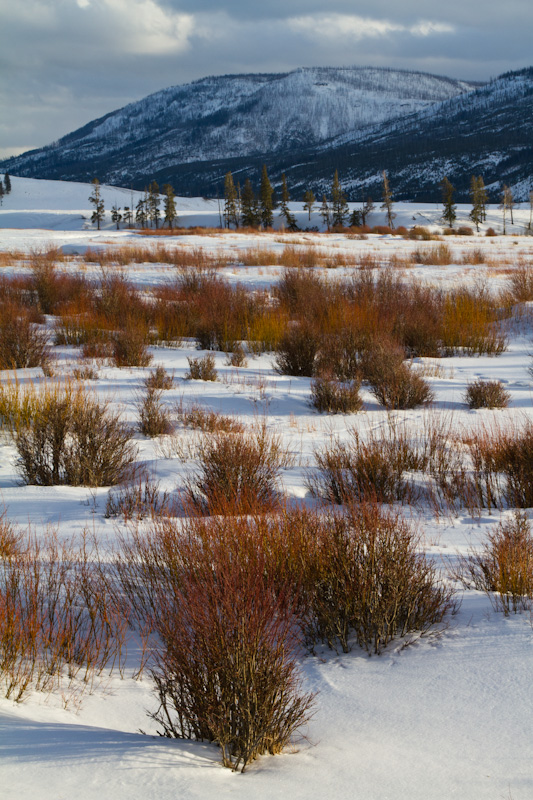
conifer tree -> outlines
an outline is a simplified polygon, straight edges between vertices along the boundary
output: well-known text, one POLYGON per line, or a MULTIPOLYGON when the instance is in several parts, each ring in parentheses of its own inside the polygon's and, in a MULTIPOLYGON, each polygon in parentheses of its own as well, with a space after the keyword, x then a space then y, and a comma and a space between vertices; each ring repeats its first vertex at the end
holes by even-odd
POLYGON ((124 210, 123 219, 128 228, 131 228, 132 222, 132 218, 133 216, 131 207, 125 205, 124 210))
POLYGON ((168 183, 163 186, 164 200, 164 216, 163 225, 166 221, 169 229, 173 227, 177 215, 175 201, 175 196, 173 188, 171 184, 168 183))
POLYGON ((484 180, 482 176, 477 176, 477 184, 478 198, 480 206, 481 212, 481 221, 484 222, 486 221, 486 206, 488 199, 488 194, 485 187, 484 180))
POLYGON ((332 227, 343 227, 349 212, 347 201, 341 187, 338 175, 338 171, 336 169, 334 176, 331 189, 331 208, 332 212, 331 217, 332 227))
POLYGON ((259 208, 257 199, 254 192, 252 185, 249 179, 247 178, 243 187, 241 197, 241 213, 242 223, 244 227, 258 227, 262 220, 262 212, 259 208))
POLYGON ((5 194, 9 194, 11 191, 11 182, 10 177, 8 172, 6 170, 4 177, 4 182, 5 194))
POLYGON ((260 190, 260 209, 261 223, 264 229, 271 228, 273 227, 273 210, 274 206, 273 195, 273 189, 268 176, 266 165, 263 165, 261 177, 260 190))
POLYGON ((476 231, 479 231, 479 225, 483 218, 482 202, 478 178, 476 176, 472 175, 470 183, 470 194, 472 209, 469 215, 472 221, 476 226, 476 231))
POLYGON ((361 209, 353 209, 352 214, 351 212, 349 223, 350 227, 360 227, 362 219, 361 216, 361 209))
POLYGON ((453 198, 455 192, 455 188, 446 176, 445 176, 441 182, 441 186, 443 201, 443 212, 442 217, 448 224, 450 228, 453 228, 453 224, 456 219, 456 205, 453 198))
POLYGON ((329 205, 327 199, 326 195, 323 196, 322 204, 319 212, 322 218, 323 222, 329 232, 331 225, 331 213, 329 205))
POLYGON ((303 197, 304 205, 304 209, 308 211, 308 216, 310 222, 311 219, 311 214, 316 201, 315 195, 311 189, 307 189, 303 197))
POLYGON ((533 191, 532 189, 529 193, 530 216, 529 222, 528 229, 531 233, 532 228, 533 216, 533 191))
POLYGON ((115 204, 114 204, 111 210, 111 217, 112 221, 116 224, 116 228, 118 231, 119 227, 119 224, 122 219, 122 215, 120 212, 120 208, 115 204))
POLYGON ((91 223, 97 222, 97 229, 100 230, 101 222, 103 221, 105 212, 104 203, 100 193, 100 181, 95 177, 92 182, 93 186, 93 193, 90 195, 89 200, 94 206, 94 210, 91 216, 91 223))
POLYGON ((0 207, 3 203, 4 191, 4 187, 1 181, 0 182, 0 207))
POLYGON ((280 212, 285 221, 288 230, 292 232, 297 231, 298 227, 295 216, 290 212, 289 207, 290 198, 286 181, 286 177, 284 173, 282 175, 282 188, 281 195, 280 212))
POLYGON ((382 193, 382 198, 383 202, 381 206, 381 210, 385 210, 387 214, 387 223, 390 228, 394 228, 394 224, 393 221, 396 215, 393 211, 392 194, 385 169, 382 173, 383 186, 382 193))
POLYGON ((140 198, 137 203, 136 207, 135 218, 136 224, 142 228, 146 227, 147 218, 146 199, 140 198))
POLYGON ((227 172, 225 176, 224 187, 224 222, 226 228, 230 228, 232 224, 238 229, 239 223, 239 217, 237 205, 237 192, 231 172, 227 172))
POLYGON ((155 226, 156 230, 158 229, 158 225, 160 218, 160 202, 159 187, 156 181, 154 179, 149 186, 148 193, 148 216, 150 220, 155 226))

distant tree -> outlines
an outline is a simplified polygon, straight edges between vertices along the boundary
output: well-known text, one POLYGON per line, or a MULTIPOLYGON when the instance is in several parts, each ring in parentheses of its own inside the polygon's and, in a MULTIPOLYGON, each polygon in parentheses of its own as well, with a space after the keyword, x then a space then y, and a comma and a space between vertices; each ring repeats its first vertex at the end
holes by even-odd
POLYGON ((0 182, 0 206, 1 206, 3 202, 4 192, 4 187, 1 181, 0 182))
POLYGON ((511 224, 513 224, 513 215, 514 199, 512 191, 510 187, 504 184, 501 195, 501 200, 499 207, 503 213, 503 234, 506 235, 506 220, 507 212, 510 212, 511 220, 511 224))
POLYGON ((349 223, 350 227, 360 227, 362 223, 361 210, 359 209, 353 209, 349 219, 349 223))
POLYGON ((330 207, 328 203, 326 195, 323 195, 322 205, 319 212, 322 218, 323 222, 329 232, 331 225, 331 214, 330 207))
POLYGON ((137 225, 142 228, 146 227, 147 219, 146 199, 140 198, 137 203, 136 207, 135 216, 135 220, 137 225))
POLYGON ((344 227, 349 212, 347 200, 339 181, 338 171, 336 169, 333 180, 331 190, 332 223, 333 227, 339 226, 344 227))
POLYGON ((230 228, 232 224, 238 229, 239 223, 239 219, 237 203, 237 192, 231 172, 227 172, 225 176, 224 187, 224 217, 225 227, 230 228))
POLYGON ((271 228, 273 227, 273 211, 274 205, 273 194, 274 196, 273 188, 268 177, 267 169, 266 165, 263 165, 260 186, 260 211, 261 223, 264 229, 271 228))
POLYGON ((8 194, 11 192, 11 182, 10 177, 8 172, 6 170, 4 177, 4 183, 5 193, 8 194))
POLYGON ((392 194, 385 169, 382 173, 383 186, 382 191, 382 198, 383 202, 381 206, 381 210, 385 210, 387 214, 387 223, 390 228, 394 228, 394 224, 393 221, 396 215, 393 211, 392 194))
POLYGON ((116 224, 117 231, 119 229, 119 225, 121 220, 122 220, 122 215, 120 212, 120 208, 115 204, 114 204, 111 210, 111 216, 112 222, 116 224))
POLYGON ((533 191, 532 189, 529 193, 529 194, 530 216, 528 228, 530 232, 532 230, 533 214, 533 191))
POLYGON ((363 203, 361 210, 361 217, 362 225, 365 226, 367 225, 367 219, 370 214, 374 211, 375 207, 371 196, 369 195, 363 203))
POLYGON ((308 189, 304 194, 303 198, 304 204, 304 209, 308 211, 309 222, 311 219, 311 215, 316 199, 314 194, 312 190, 308 189))
POLYGON ((485 186, 483 177, 478 175, 477 180, 477 184, 478 198, 481 210, 481 221, 484 222, 486 221, 486 205, 488 201, 488 194, 485 186))
POLYGON ((441 186, 443 202, 443 212, 442 217, 448 224, 450 228, 453 228, 453 224, 456 219, 456 205, 453 198, 455 192, 455 188, 446 176, 445 176, 441 182, 441 186))
POLYGON ((128 228, 131 228, 132 223, 133 219, 133 215, 131 207, 125 205, 124 209, 123 220, 125 224, 126 224, 128 228))
POLYGON ((262 220, 262 214, 250 180, 247 178, 243 187, 241 195, 241 216, 243 227, 258 227, 262 220))
POLYGON ((168 228, 173 228, 177 214, 175 202, 175 196, 173 188, 171 184, 168 183, 163 186, 164 200, 164 216, 163 225, 166 221, 168 228))
POLYGON ((292 232, 297 231, 298 227, 295 216, 290 212, 289 207, 290 198, 285 174, 282 174, 282 184, 280 210, 281 216, 284 218, 287 229, 292 232))
POLYGON ((159 221, 161 217, 160 212, 160 202, 159 187, 156 181, 154 179, 149 186, 148 191, 148 216, 152 224, 155 225, 156 231, 158 228, 159 221))
POLYGON ((89 202, 94 205, 94 210, 91 216, 91 223, 97 223, 97 229, 100 230, 101 224, 104 218, 105 211, 104 204, 100 191, 100 181, 95 177, 92 182, 93 186, 93 191, 89 198, 89 202))
POLYGON ((472 207, 472 209, 469 215, 471 220, 476 226, 476 230, 479 231, 479 225, 483 220, 483 211, 482 200, 478 178, 472 174, 470 184, 470 191, 469 191, 472 207))

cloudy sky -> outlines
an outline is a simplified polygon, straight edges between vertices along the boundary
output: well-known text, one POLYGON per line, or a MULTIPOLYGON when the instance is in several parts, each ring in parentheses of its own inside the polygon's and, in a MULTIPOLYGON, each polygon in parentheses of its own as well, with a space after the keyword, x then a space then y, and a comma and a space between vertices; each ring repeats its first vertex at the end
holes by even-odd
POLYGON ((354 0, 153 0, 0 0, 0 158, 43 146, 99 116, 160 89, 213 74, 286 71, 300 66, 329 65, 369 65, 421 70, 471 80, 486 80, 508 70, 532 65, 533 3, 529 0, 486 1, 482 4, 471 0, 375 0, 371 3, 354 0))

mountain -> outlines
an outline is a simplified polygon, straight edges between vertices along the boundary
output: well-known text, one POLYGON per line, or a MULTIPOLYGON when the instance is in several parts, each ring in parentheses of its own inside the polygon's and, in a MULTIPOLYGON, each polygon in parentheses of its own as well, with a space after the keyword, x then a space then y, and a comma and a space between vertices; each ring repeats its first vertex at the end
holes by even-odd
POLYGON ((431 109, 434 105, 469 93, 475 88, 473 84, 423 73, 371 68, 303 68, 282 74, 231 75, 205 78, 192 83, 163 90, 94 121, 48 146, 3 162, 0 166, 19 176, 85 181, 98 177, 102 182, 141 188, 155 177, 160 183, 171 180, 180 194, 204 193, 213 195, 221 181, 221 165, 238 161, 241 169, 267 156, 296 163, 301 155, 330 141, 339 147, 338 137, 364 135, 365 130, 431 109))

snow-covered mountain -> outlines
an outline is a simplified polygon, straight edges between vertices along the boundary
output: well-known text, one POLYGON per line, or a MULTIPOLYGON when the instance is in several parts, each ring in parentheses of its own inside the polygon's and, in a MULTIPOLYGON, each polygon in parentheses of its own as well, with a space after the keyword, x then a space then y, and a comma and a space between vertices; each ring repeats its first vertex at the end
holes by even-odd
MULTIPOLYGON (((103 182, 142 187, 149 179, 174 180, 178 191, 186 194, 199 191, 200 186, 186 186, 192 177, 191 169, 183 171, 183 178, 177 180, 176 169, 179 165, 205 164, 232 159, 264 158, 265 154, 291 156, 343 135, 359 135, 370 126, 397 120, 474 90, 473 84, 423 73, 371 68, 303 68, 286 74, 232 75, 205 78, 196 82, 163 90, 94 121, 45 148, 27 153, 3 163, 4 167, 21 176, 71 180, 89 180, 96 176, 103 182)), ((205 194, 213 177, 209 169, 201 183, 205 194)), ((217 181, 219 169, 214 174, 217 181)))

